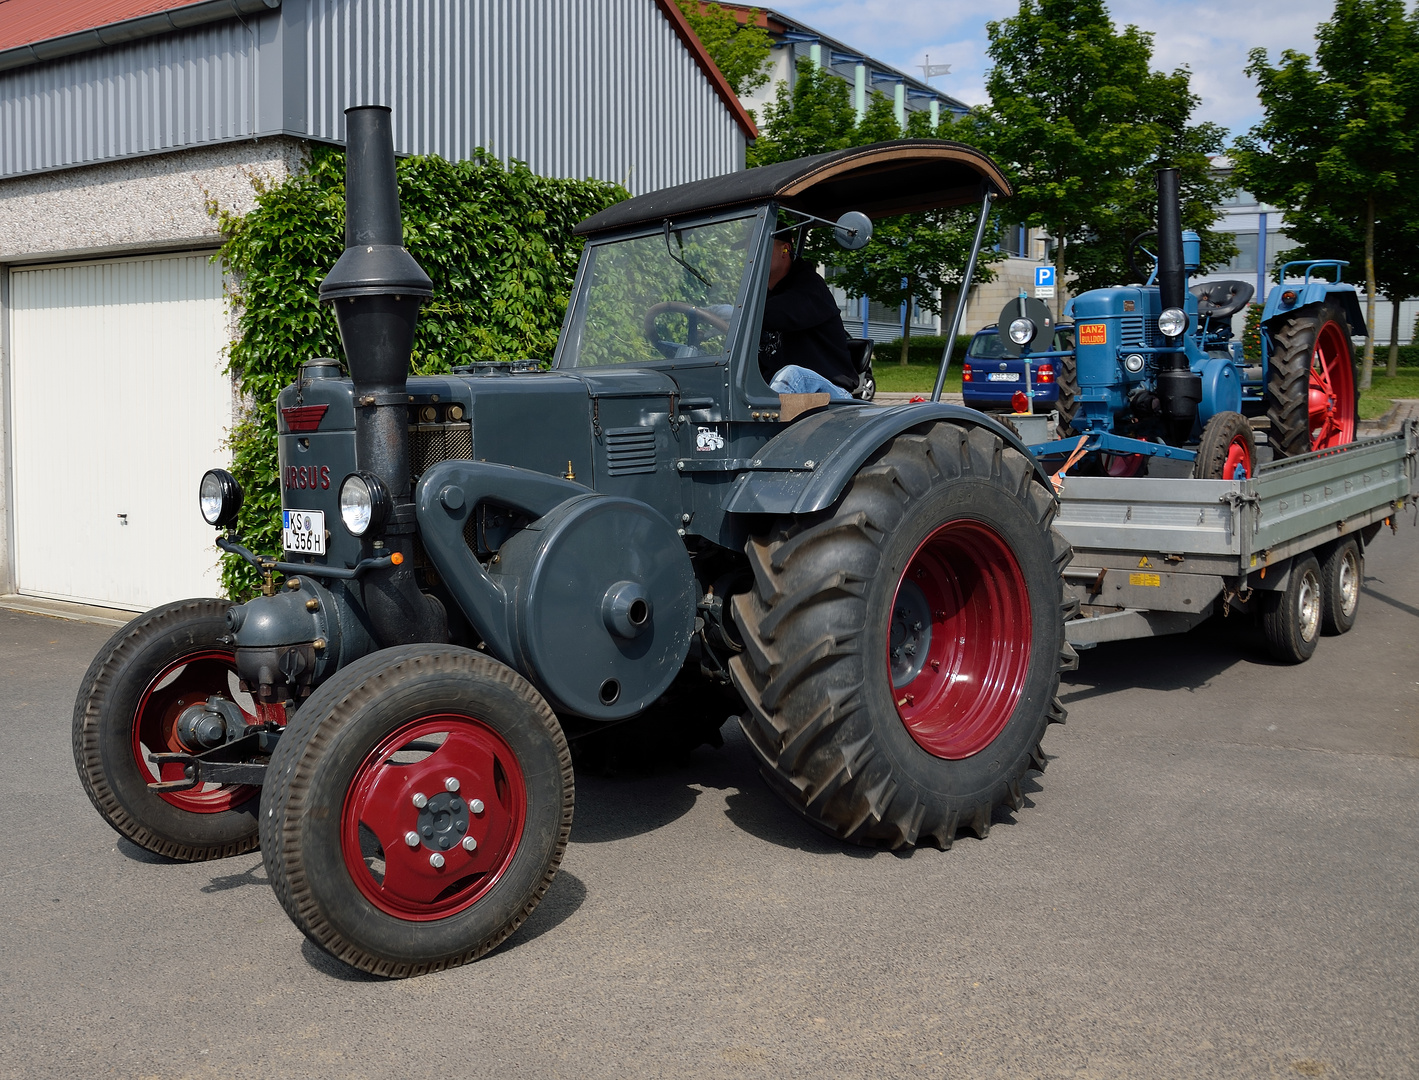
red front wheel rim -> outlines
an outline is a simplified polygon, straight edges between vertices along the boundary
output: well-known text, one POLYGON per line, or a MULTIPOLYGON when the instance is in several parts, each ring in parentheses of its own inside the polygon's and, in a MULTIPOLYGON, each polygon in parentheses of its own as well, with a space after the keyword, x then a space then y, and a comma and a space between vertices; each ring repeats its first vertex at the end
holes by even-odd
POLYGON ((1346 444, 1354 440, 1356 407, 1353 365, 1349 345, 1339 324, 1328 320, 1322 325, 1313 350, 1308 393, 1309 426, 1312 450, 1327 449, 1346 444))
POLYGON ((520 843, 527 820, 526 782, 515 754, 505 740, 485 722, 470 716, 444 713, 407 722, 383 740, 360 764, 348 789, 342 813, 341 844, 345 866, 362 894, 379 910, 404 920, 427 921, 449 917, 472 906, 494 886, 509 866, 520 843))
POLYGON ((1250 478, 1252 474, 1251 452, 1243 435, 1236 435, 1229 444, 1222 477, 1229 480, 1241 478, 1250 478))
MULTIPOLYGON (((215 695, 233 700, 243 709, 249 724, 258 723, 250 699, 238 690, 234 652, 221 649, 200 649, 177 659, 155 677, 141 696, 132 725, 132 749, 136 765, 149 782, 183 780, 184 766, 174 763, 155 766, 149 756, 156 753, 192 753, 194 749, 183 744, 177 735, 177 722, 183 711, 215 695)), ((217 813, 231 810, 257 796, 259 789, 249 786, 225 786, 207 783, 188 790, 155 792, 166 802, 191 813, 217 813)))
POLYGON ((936 757, 952 760, 968 758, 989 746, 1006 726, 1023 692, 1031 654, 1032 618, 1027 586, 1016 557, 1001 536, 983 522, 963 520, 940 526, 918 546, 900 579, 893 600, 886 662, 897 714, 916 743, 936 757))

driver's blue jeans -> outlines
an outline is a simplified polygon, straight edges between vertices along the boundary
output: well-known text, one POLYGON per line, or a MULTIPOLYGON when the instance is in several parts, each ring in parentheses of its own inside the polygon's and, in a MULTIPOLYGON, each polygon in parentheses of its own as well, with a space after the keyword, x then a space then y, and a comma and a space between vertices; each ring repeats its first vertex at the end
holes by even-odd
POLYGON ((853 400, 850 392, 838 386, 819 373, 798 365, 788 365, 776 371, 769 385, 772 390, 781 394, 797 394, 828 393, 833 400, 853 400))

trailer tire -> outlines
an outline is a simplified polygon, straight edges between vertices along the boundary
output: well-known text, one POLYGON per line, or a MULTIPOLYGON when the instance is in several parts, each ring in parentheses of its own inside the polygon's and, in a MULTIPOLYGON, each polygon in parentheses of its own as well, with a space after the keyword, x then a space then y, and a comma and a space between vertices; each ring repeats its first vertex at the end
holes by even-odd
POLYGON ((1356 540, 1351 536, 1330 544, 1320 564, 1323 620, 1322 629, 1326 635, 1342 635, 1355 625, 1363 576, 1363 555, 1356 540))
POLYGON ((557 871, 570 834, 574 795, 571 757, 561 727, 543 697, 515 671, 479 653, 452 646, 417 644, 382 650, 353 663, 322 684, 295 716, 273 754, 260 814, 264 866, 278 898, 297 927, 315 944, 353 967, 386 977, 405 977, 459 965, 481 956, 511 935, 537 906, 557 871))
POLYGON ((227 600, 191 599, 164 605, 137 617, 113 635, 97 654, 83 678, 76 699, 72 724, 72 747, 76 767, 86 794, 105 821, 123 836, 146 850, 177 860, 198 861, 240 854, 256 848, 259 788, 220 786, 160 793, 148 788, 149 781, 181 779, 181 766, 153 767, 151 753, 187 751, 175 734, 176 719, 182 710, 215 694, 234 698, 234 651, 225 641, 227 600))
POLYGON ((1268 650, 1274 658, 1285 663, 1301 663, 1313 656, 1319 640, 1323 606, 1320 567, 1313 555, 1307 554, 1293 559, 1285 588, 1262 593, 1262 628, 1268 650))
POLYGON ((1270 356, 1266 390, 1271 445, 1276 458, 1298 456, 1311 451, 1336 447, 1353 441, 1358 429, 1358 399, 1354 352, 1345 311, 1332 303, 1304 308, 1275 323, 1270 332, 1273 348, 1270 356))
POLYGON ((996 806, 1021 807, 1023 776, 1046 765, 1041 743, 1047 723, 1065 720, 1057 693, 1060 669, 1075 658, 1063 635, 1062 573, 1071 548, 1052 527, 1057 506, 1027 457, 984 427, 938 422, 896 436, 861 467, 833 509, 781 520, 746 544, 755 584, 733 598, 732 610, 746 649, 729 662, 732 677, 748 708, 740 720, 771 787, 809 821, 840 839, 894 849, 929 842, 947 849, 961 826, 985 837, 996 806))
POLYGON ((1213 415, 1204 426, 1192 471, 1193 478, 1233 480, 1238 467, 1242 469, 1244 478, 1255 475, 1256 450, 1255 441, 1249 421, 1240 413, 1225 411, 1213 415))

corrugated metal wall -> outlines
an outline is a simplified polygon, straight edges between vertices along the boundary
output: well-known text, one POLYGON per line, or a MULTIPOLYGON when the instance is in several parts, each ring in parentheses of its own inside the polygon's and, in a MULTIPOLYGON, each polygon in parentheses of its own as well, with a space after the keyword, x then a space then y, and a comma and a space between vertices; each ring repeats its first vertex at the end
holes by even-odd
POLYGON ((0 176, 10 176, 249 136, 255 131, 258 58, 255 30, 235 19, 0 73, 0 176))
POLYGON ((308 119, 311 136, 343 142, 343 108, 359 102, 393 106, 395 139, 400 151, 465 158, 479 145, 502 157, 523 160, 538 174, 622 180, 636 193, 742 168, 744 137, 656 4, 644 0, 389 0, 309 0, 308 119))
POLYGON ((282 133, 343 142, 343 108, 358 102, 393 106, 398 150, 464 159, 479 145, 543 174, 624 181, 634 193, 742 168, 745 137, 653 0, 285 0, 281 10, 0 73, 0 178, 244 137, 282 133))

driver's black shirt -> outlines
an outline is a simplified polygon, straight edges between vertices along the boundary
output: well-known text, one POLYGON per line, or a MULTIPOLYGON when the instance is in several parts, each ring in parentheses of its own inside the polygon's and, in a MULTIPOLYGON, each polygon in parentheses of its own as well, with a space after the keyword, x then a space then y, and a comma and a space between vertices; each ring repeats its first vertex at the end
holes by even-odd
POLYGON ((844 390, 856 390, 859 379, 848 352, 848 336, 843 324, 837 303, 825 281, 818 275, 812 264, 801 258, 793 261, 787 274, 767 295, 760 342, 760 367, 765 380, 769 382, 780 368, 793 364, 813 370, 844 390))

